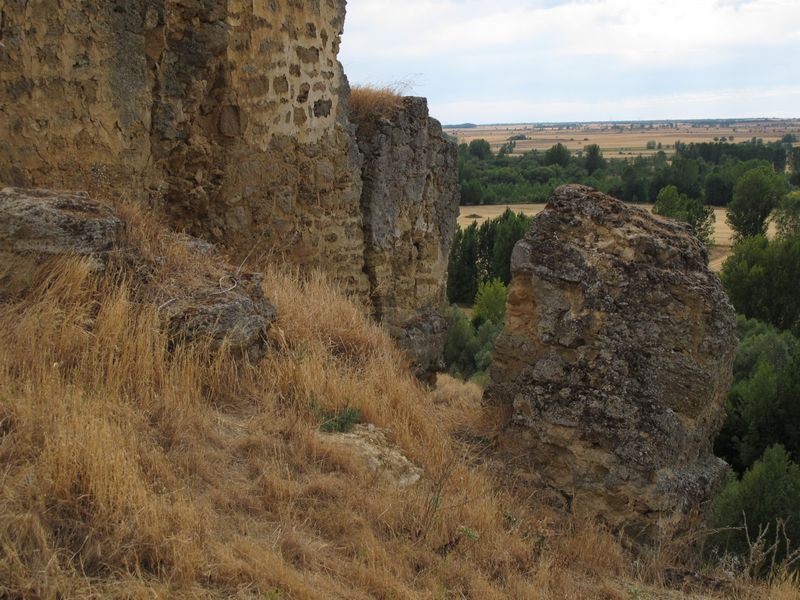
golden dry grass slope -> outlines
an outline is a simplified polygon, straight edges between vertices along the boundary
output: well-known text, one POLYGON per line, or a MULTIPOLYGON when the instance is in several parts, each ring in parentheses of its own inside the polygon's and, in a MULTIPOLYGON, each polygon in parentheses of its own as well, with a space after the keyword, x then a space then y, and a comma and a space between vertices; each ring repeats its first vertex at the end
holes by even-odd
POLYGON ((34 265, 21 259, 0 264, 0 282, 13 278, 28 290, 0 304, 0 598, 114 598, 479 599, 770 598, 796 599, 799 587, 789 581, 766 587, 730 579, 721 591, 671 590, 664 586, 669 553, 661 551, 634 561, 612 534, 548 508, 528 492, 516 496, 508 482, 498 480, 473 439, 480 417, 480 390, 445 378, 438 390, 428 391, 415 382, 388 336, 319 274, 300 275, 266 264, 265 288, 280 312, 270 355, 258 364, 245 364, 195 345, 168 352, 156 305, 136 301, 143 276, 166 282, 207 268, 138 209, 124 206, 119 210, 128 227, 127 247, 114 255, 104 277, 98 277, 84 259, 61 258, 34 265), (397 445, 426 475, 416 486, 402 490, 374 475, 355 453, 319 434, 325 412, 357 407, 366 421, 390 430, 397 445))

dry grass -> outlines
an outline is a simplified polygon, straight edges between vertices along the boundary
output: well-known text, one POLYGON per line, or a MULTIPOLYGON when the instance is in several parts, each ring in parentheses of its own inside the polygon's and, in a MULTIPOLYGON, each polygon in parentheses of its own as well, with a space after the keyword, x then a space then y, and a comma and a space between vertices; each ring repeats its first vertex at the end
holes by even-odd
MULTIPOLYGON (((438 392, 429 392, 408 375, 404 362, 384 332, 319 274, 300 275, 267 265, 265 287, 280 312, 271 354, 259 364, 243 364, 199 346, 169 352, 150 290, 168 290, 178 278, 199 278, 215 268, 213 259, 198 261, 138 210, 123 209, 131 232, 130 247, 113 260, 106 277, 97 278, 87 260, 59 258, 35 267, 2 263, 0 283, 16 268, 26 275, 15 296, 0 305, 0 598, 301 598, 317 599, 420 598, 607 598, 624 600, 635 586, 656 598, 663 590, 638 580, 637 570, 613 536, 591 523, 575 521, 505 492, 466 435, 480 418, 479 389, 444 378, 438 392), (389 429, 407 456, 425 470, 425 480, 408 491, 376 478, 356 456, 318 434, 323 412, 348 406, 360 409, 367 421, 389 429)), ((798 586, 787 583, 773 589, 775 599, 789 598, 798 586)))
POLYGON ((352 86, 349 100, 351 120, 356 123, 360 123, 368 119, 381 118, 391 118, 403 105, 403 93, 406 86, 399 84, 382 86, 364 85, 356 85, 352 86))

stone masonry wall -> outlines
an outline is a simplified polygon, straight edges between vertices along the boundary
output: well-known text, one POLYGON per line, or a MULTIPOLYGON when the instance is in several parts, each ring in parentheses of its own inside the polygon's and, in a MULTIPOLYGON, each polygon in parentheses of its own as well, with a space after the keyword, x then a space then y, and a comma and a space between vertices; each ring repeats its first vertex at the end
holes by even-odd
POLYGON ((368 283, 363 271, 363 238, 359 205, 361 161, 346 114, 347 82, 337 58, 344 17, 344 0, 260 0, 121 0, 99 3, 86 0, 64 0, 58 3, 0 0, 0 184, 88 190, 99 197, 123 192, 161 208, 175 225, 233 248, 280 253, 299 265, 327 267, 351 291, 365 295, 368 283))

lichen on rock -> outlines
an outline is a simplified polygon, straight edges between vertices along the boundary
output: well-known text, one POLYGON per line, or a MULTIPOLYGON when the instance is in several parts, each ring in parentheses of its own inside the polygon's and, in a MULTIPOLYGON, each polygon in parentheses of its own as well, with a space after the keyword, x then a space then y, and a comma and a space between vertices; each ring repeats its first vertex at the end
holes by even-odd
POLYGON ((644 211, 583 186, 570 185, 559 188, 513 252, 506 327, 498 340, 487 399, 494 413, 503 415, 504 430, 500 437, 502 451, 524 456, 522 463, 546 484, 567 496, 575 510, 595 515, 639 541, 677 534, 698 523, 726 470, 723 462, 712 455, 712 440, 721 427, 736 347, 735 314, 717 277, 707 269, 707 251, 684 224, 659 220, 644 211))

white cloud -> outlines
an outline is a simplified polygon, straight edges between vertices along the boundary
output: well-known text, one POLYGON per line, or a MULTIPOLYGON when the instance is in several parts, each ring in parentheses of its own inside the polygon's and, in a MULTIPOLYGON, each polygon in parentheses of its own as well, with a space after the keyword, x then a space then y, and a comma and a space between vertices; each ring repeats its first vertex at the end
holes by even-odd
POLYGON ((726 50, 750 45, 763 46, 775 45, 800 36, 800 3, 796 0, 754 0, 742 2, 710 0, 574 0, 550 6, 529 0, 511 0, 488 2, 484 0, 350 0, 344 47, 348 55, 370 55, 376 58, 440 58, 500 52, 525 52, 534 49, 544 49, 560 55, 603 55, 635 64, 679 64, 687 59, 707 60, 726 50))
POLYGON ((480 101, 467 100, 439 103, 433 106, 434 112, 450 123, 471 121, 470 115, 499 115, 490 122, 559 121, 595 121, 669 119, 700 119, 714 116, 737 117, 773 117, 790 118, 797 117, 797 112, 781 109, 781 105, 800 106, 800 84, 766 89, 751 88, 737 89, 725 89, 708 92, 690 92, 655 96, 651 95, 593 100, 576 99, 572 100, 550 99, 480 101))
POLYGON ((381 83, 412 80, 415 93, 428 95, 432 106, 444 120, 552 120, 556 114, 566 120, 596 118, 634 118, 622 111, 645 113, 650 106, 654 118, 666 118, 665 110, 685 118, 688 112, 702 116, 767 116, 800 112, 797 94, 784 87, 800 80, 800 0, 349 0, 341 57, 352 81, 381 83), (767 90, 782 90, 765 101, 767 90))

